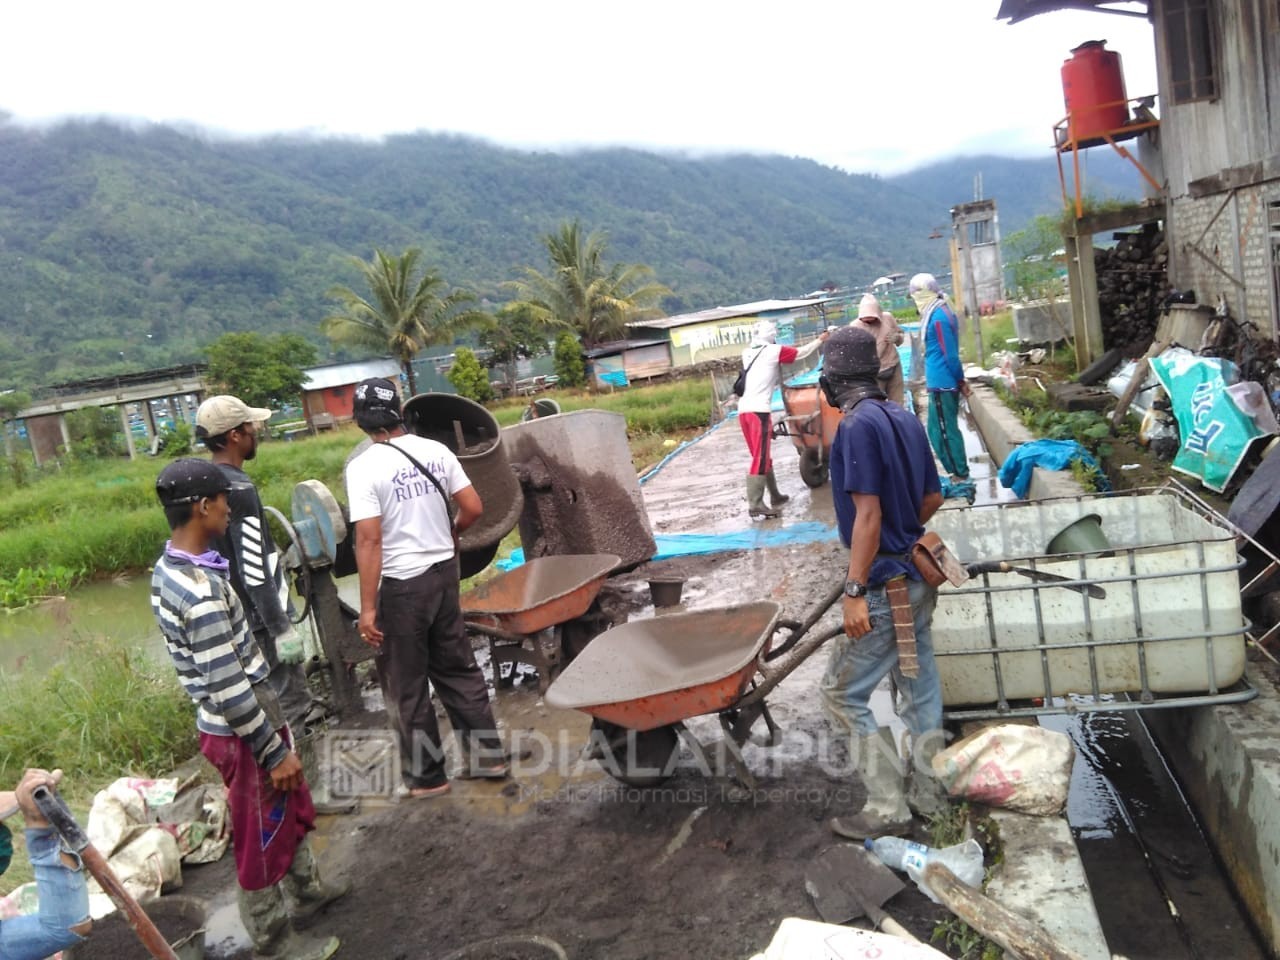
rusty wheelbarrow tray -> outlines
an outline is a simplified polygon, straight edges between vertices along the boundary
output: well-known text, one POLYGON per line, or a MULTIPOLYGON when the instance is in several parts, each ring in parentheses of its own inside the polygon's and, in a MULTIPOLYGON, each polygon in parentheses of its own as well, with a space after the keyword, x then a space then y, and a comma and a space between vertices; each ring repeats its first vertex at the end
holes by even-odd
POLYGON ((475 587, 460 598, 460 606, 469 631, 488 637, 496 686, 508 686, 513 680, 502 681, 500 663, 524 662, 538 669, 541 690, 545 691, 561 659, 558 638, 553 638, 551 649, 545 649, 540 634, 585 614, 595 599, 604 582, 621 561, 614 553, 552 556, 536 558, 475 587))
POLYGON ((775 427, 775 435, 790 437, 800 457, 799 470, 801 478, 808 487, 815 488, 822 486, 828 478, 830 448, 841 419, 840 412, 828 405, 817 382, 803 382, 805 378, 797 378, 782 385, 781 392, 786 415, 775 427))
POLYGON ((762 601, 629 622, 598 635, 555 681, 545 695, 548 705, 579 710, 594 717, 591 749, 614 777, 634 786, 651 786, 666 780, 672 773, 679 740, 683 738, 708 770, 713 766, 700 742, 682 723, 695 716, 718 714, 726 736, 726 757, 733 779, 752 790, 755 781, 739 755, 756 719, 763 718, 768 728, 770 746, 780 742, 780 731, 765 706, 765 696, 826 641, 843 631, 842 625, 804 636, 844 592, 842 581, 800 622, 783 619, 777 602, 762 601), (791 632, 777 648, 771 642, 779 628, 791 632))

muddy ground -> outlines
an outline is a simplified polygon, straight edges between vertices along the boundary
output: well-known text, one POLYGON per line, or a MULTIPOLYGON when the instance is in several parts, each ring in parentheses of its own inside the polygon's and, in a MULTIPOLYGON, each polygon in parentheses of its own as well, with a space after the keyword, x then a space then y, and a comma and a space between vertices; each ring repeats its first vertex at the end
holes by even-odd
MULTIPOLYGON (((448 796, 424 800, 365 800, 358 815, 323 817, 316 843, 326 870, 351 878, 355 889, 316 928, 343 937, 342 957, 437 958, 500 934, 531 934, 554 939, 575 960, 685 956, 746 957, 764 948, 785 916, 818 919, 804 885, 804 871, 812 859, 835 840, 824 822, 833 815, 855 812, 862 800, 858 783, 831 748, 815 692, 826 656, 821 650, 778 688, 769 703, 786 736, 781 748, 746 747, 745 754, 759 785, 747 800, 735 799, 684 750, 674 777, 658 789, 625 788, 580 755, 589 735, 589 719, 579 712, 554 710, 541 700, 535 683, 522 682, 495 695, 495 711, 510 741, 530 751, 509 782, 459 781, 448 796)), ((687 577, 682 606, 687 609, 772 597, 782 603, 785 615, 796 616, 842 578, 846 556, 838 543, 828 540, 790 546, 658 561, 609 582, 600 600, 613 618, 653 616, 646 579, 655 575, 687 577)), ((758 534, 803 521, 832 522, 829 486, 810 492, 799 479, 796 453, 785 440, 775 446, 779 482, 793 498, 782 521, 748 523, 742 489, 746 448, 732 420, 672 460, 644 489, 655 533, 748 530, 758 534)), ((217 864, 184 870, 185 890, 211 900, 210 956, 239 958, 250 955, 235 913, 233 865, 229 856, 217 864)), ((947 913, 911 887, 890 902, 890 913, 925 941, 947 913)), ((715 720, 701 717, 689 725, 708 744, 720 735, 715 720)), ((545 956, 532 948, 473 956, 545 956)), ((877 708, 889 716, 886 693, 877 708)))
MULTIPOLYGON (((587 716, 546 706, 534 681, 497 692, 494 710, 510 742, 527 753, 509 782, 456 781, 449 796, 413 801, 365 800, 358 814, 323 817, 316 842, 325 869, 353 880, 353 892, 333 907, 316 929, 343 937, 342 956, 379 958, 550 957, 539 947, 460 950, 506 934, 551 938, 574 960, 692 956, 743 958, 764 949, 783 917, 818 918, 803 884, 805 868, 835 839, 826 826, 828 817, 857 810, 861 789, 830 745, 815 690, 827 658, 822 650, 782 683, 769 702, 786 738, 775 750, 751 745, 744 751, 759 788, 747 799, 735 799, 684 750, 674 777, 661 787, 642 790, 621 785, 581 754, 590 734, 587 716)), ((843 575, 845 553, 836 541, 818 538, 791 545, 654 562, 610 581, 601 595, 601 608, 615 621, 654 616, 646 582, 648 576, 685 577, 684 610, 766 598, 779 600, 787 616, 799 616, 843 575)), ((811 492, 799 479, 796 452, 784 441, 776 444, 777 476, 791 499, 782 521, 748 523, 742 489, 746 450, 732 420, 674 458, 643 490, 655 534, 746 531, 757 536, 809 521, 833 523, 829 486, 811 492)), ((234 866, 227 856, 219 864, 185 869, 186 890, 211 901, 210 957, 249 957, 234 908, 234 866)), ((924 941, 949 914, 909 886, 887 905, 888 912, 924 941)), ((969 438, 980 502, 1005 498, 975 437, 969 438)), ((718 739, 715 720, 699 717, 689 725, 705 744, 718 739)), ((1145 459, 1140 486, 1168 475, 1145 459)), ((377 727, 382 717, 374 712, 346 725, 377 727)), ((882 690, 876 712, 891 723, 888 695, 882 690)), ((487 649, 478 656, 488 671, 487 649)))

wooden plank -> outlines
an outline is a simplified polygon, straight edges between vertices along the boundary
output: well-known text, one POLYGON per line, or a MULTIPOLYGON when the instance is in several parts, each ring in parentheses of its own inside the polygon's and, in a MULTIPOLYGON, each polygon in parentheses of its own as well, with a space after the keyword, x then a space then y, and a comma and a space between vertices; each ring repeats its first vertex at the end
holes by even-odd
POLYGON ((1158 341, 1152 345, 1138 362, 1133 376, 1120 398, 1112 417, 1112 426, 1113 430, 1117 429, 1124 419, 1133 400, 1146 378, 1151 359, 1157 356, 1169 347, 1169 341, 1158 341))
POLYGON ((962 883, 948 868, 938 863, 929 863, 925 870, 925 880, 930 888, 948 909, 972 928, 1007 951, 1013 956, 1025 960, 1079 960, 1079 955, 1060 946, 1038 925, 1001 905, 981 892, 962 883))

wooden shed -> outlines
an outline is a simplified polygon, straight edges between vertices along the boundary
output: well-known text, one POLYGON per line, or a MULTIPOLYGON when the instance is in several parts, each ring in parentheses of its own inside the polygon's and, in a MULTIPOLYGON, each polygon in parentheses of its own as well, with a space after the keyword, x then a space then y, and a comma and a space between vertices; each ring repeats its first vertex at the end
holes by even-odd
POLYGON ((647 379, 667 373, 672 367, 670 342, 665 339, 631 339, 602 344, 586 352, 588 377, 596 387, 615 386, 625 386, 636 380, 647 379))
POLYGON ((401 372, 399 364, 393 359, 386 358, 320 366, 306 369, 301 395, 303 412, 309 426, 313 429, 351 420, 353 416, 352 406, 354 386, 369 377, 383 377, 398 384, 401 372))

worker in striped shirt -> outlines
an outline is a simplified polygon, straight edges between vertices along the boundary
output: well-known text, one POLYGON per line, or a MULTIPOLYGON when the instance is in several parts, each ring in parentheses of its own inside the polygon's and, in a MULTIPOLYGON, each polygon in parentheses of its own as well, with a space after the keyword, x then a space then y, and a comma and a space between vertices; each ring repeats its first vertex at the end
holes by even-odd
POLYGON ((196 706, 202 753, 220 773, 228 790, 241 918, 253 942, 255 957, 325 960, 338 950, 338 938, 302 938, 291 927, 303 925, 350 887, 322 882, 306 835, 314 828, 314 806, 277 697, 268 683, 268 665, 247 624, 243 608, 228 578, 228 561, 209 547, 212 539, 226 533, 230 515, 227 495, 232 485, 215 463, 189 457, 172 462, 157 477, 156 488, 172 534, 155 566, 152 581, 152 607, 181 682, 196 706))

